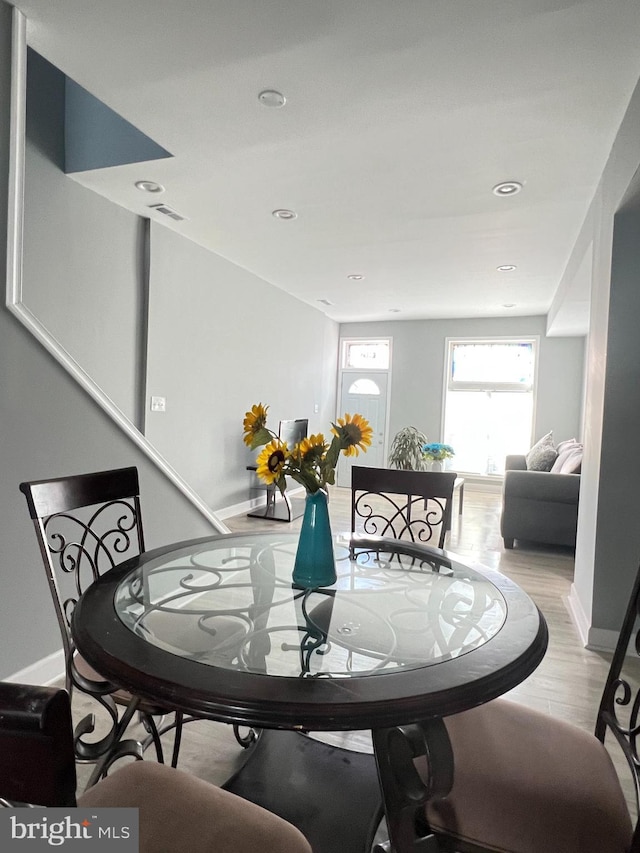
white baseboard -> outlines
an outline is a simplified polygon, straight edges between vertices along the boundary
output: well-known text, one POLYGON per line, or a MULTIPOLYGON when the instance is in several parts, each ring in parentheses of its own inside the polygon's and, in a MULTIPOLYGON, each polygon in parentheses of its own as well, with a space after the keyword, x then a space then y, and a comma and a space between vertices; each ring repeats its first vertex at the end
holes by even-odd
POLYGON ((250 511, 265 503, 265 498, 261 497, 244 501, 215 511, 216 515, 219 519, 224 520, 250 511))
POLYGON ((578 634, 583 646, 587 647, 589 632, 590 625, 579 598, 574 583, 572 583, 569 595, 562 599, 565 605, 578 634))
MULTIPOLYGON (((224 508, 215 510, 216 517, 222 520, 245 513, 249 512, 260 506, 264 506, 266 500, 264 493, 258 497, 250 499, 224 508)), ((298 487, 293 489, 287 489, 285 493, 289 496, 297 496, 304 492, 304 487, 298 487)))
POLYGON ((46 686, 64 677, 65 669, 64 651, 61 649, 57 651, 4 679, 5 681, 17 683, 46 686))
POLYGON ((613 652, 618 640, 619 632, 613 630, 596 628, 591 626, 577 594, 575 584, 571 584, 570 595, 563 600, 583 645, 587 649, 593 651, 613 652))

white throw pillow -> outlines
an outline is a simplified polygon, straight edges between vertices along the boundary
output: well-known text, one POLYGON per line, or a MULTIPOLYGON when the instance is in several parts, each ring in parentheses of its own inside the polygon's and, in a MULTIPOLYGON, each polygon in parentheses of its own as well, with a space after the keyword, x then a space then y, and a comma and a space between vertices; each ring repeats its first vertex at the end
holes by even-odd
POLYGON ((571 455, 578 451, 582 454, 583 445, 574 439, 570 439, 562 442, 557 446, 557 451, 558 455, 551 469, 551 473, 567 473, 562 470, 564 464, 571 455))
POLYGON ((583 448, 581 444, 577 447, 570 451, 561 468, 560 473, 565 474, 575 474, 580 473, 583 455, 583 448))
POLYGON ((575 438, 571 438, 558 443, 556 449, 559 455, 565 450, 568 449, 575 447, 574 446, 579 444, 575 438))

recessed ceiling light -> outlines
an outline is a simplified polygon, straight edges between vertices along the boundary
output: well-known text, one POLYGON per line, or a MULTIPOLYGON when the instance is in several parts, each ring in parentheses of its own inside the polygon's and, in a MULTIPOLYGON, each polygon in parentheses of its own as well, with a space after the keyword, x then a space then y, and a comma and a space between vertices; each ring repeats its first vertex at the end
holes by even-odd
POLYGON ((502 307, 509 309, 516 307, 516 304, 514 303, 504 303, 502 307))
POLYGON ((264 90, 259 93, 258 98, 261 103, 265 106, 273 108, 279 108, 285 105, 286 99, 283 94, 275 90, 264 90))
POLYGON ((360 274, 350 274, 346 276, 349 280, 356 281, 360 281, 364 279, 364 275, 360 274))
POLYGON ((147 180, 140 180, 135 183, 136 188, 142 191, 154 193, 160 193, 165 191, 165 187, 155 182, 147 180))
POLYGON ((293 211, 288 209, 276 209, 272 211, 272 215, 277 218, 284 220, 292 220, 297 218, 297 214, 293 211))
POLYGON ((522 183, 515 181, 506 181, 500 183, 493 187, 493 193, 498 196, 509 196, 517 194, 523 187, 522 183))
POLYGON ((515 270, 518 268, 514 265, 509 264, 505 264, 497 267, 497 270, 503 272, 510 272, 515 270))

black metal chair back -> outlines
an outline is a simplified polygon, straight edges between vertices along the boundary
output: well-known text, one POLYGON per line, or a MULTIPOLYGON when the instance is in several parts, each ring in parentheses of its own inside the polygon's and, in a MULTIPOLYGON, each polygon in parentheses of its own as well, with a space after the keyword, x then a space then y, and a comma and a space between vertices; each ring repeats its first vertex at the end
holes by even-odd
POLYGON ((66 689, 71 692, 69 665, 72 653, 70 622, 73 609, 83 590, 105 571, 126 559, 145 551, 139 493, 138 473, 135 467, 125 468, 45 480, 20 483, 20 489, 27 499, 59 625, 66 661, 66 689))
POLYGON ((352 466, 352 481, 351 530, 368 534, 410 540, 443 548, 447 531, 451 525, 452 501, 456 472, 427 472, 352 466))
POLYGON ((60 689, 0 682, 0 804, 23 803, 51 807, 56 806, 67 807, 76 805, 76 775, 69 694, 60 689))
MULTIPOLYGON (((70 628, 73 610, 83 591, 103 573, 125 560, 144 552, 145 548, 137 468, 130 467, 78 475, 20 483, 20 490, 24 493, 34 525, 57 617, 65 655, 65 687, 70 696, 75 686, 92 696, 112 717, 112 730, 97 743, 85 742, 82 736, 93 731, 93 715, 77 724, 75 736, 75 752, 80 759, 93 760, 109 754, 124 733, 131 715, 137 708, 150 735, 142 744, 129 740, 121 752, 139 757, 151 740, 159 761, 164 760, 160 735, 175 728, 171 766, 177 765, 183 723, 194 719, 172 709, 161 707, 132 696, 126 691, 116 689, 86 665, 75 653, 70 628), (153 718, 172 712, 173 720, 159 730, 153 718), (127 706, 127 711, 119 718, 116 705, 127 706)), ((254 732, 243 737, 234 725, 235 737, 244 748, 254 740, 254 732)), ((106 772, 109 766, 105 763, 100 772, 106 772)), ((93 775, 90 785, 98 779, 93 775)))
MULTIPOLYGON (((640 757, 638 753, 638 737, 640 733, 640 661, 640 629, 638 621, 640 616, 640 571, 639 567, 603 691, 596 721, 595 736, 603 743, 608 730, 612 733, 625 757, 631 772, 634 787, 636 814, 640 815, 640 757)), ((636 821, 630 853, 640 853, 640 821, 636 821)))

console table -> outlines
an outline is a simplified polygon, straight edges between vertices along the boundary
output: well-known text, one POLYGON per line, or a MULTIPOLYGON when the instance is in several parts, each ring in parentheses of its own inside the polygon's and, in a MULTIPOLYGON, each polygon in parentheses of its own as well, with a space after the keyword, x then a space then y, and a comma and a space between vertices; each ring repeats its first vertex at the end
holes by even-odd
MULTIPOLYGON (((250 486, 252 490, 264 491, 266 495, 265 503, 260 507, 248 512, 246 517, 266 519, 285 522, 289 522, 303 515, 305 504, 304 498, 291 497, 286 490, 282 495, 276 485, 259 484, 250 486)), ((251 472, 256 472, 258 466, 248 465, 245 469, 251 472)))

